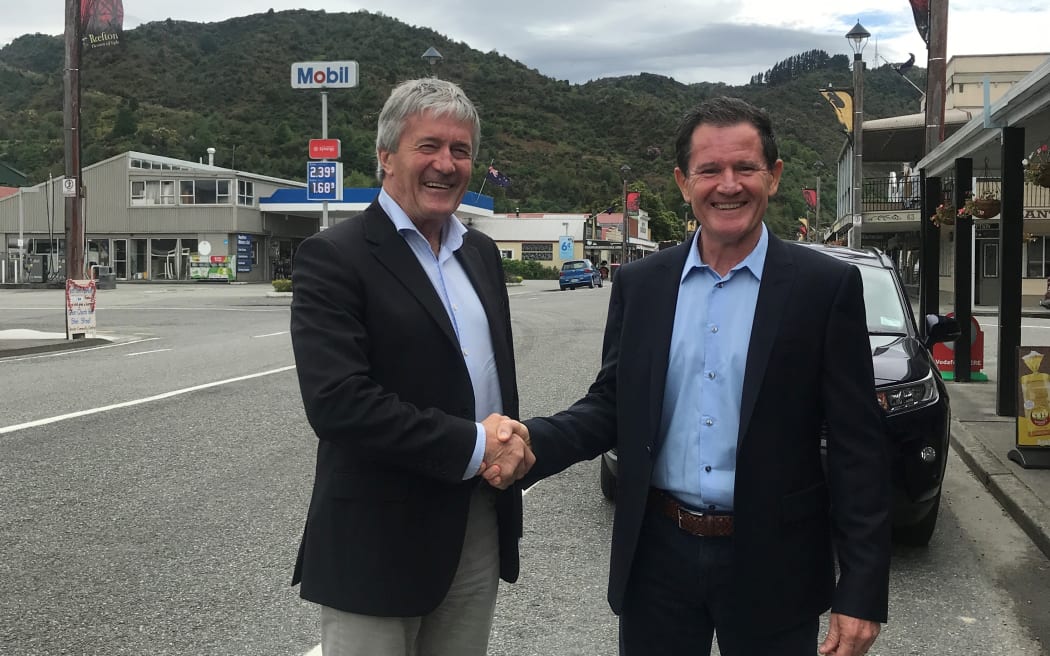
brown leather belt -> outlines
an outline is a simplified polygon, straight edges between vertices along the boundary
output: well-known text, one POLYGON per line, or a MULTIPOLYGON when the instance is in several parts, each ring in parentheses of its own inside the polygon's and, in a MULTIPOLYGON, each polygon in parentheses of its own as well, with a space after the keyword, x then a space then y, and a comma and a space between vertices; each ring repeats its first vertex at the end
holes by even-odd
POLYGON ((700 513, 686 508, 666 492, 656 489, 651 489, 648 498, 649 507, 654 509, 676 522, 677 526, 682 530, 695 536, 708 537, 726 537, 732 535, 734 524, 732 514, 712 514, 700 513))

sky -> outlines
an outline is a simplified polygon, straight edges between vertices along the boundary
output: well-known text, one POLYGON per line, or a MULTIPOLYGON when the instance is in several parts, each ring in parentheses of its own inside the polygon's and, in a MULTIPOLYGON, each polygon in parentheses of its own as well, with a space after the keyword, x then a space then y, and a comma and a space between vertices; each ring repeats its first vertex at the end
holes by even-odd
MULTIPOLYGON (((575 83, 645 72, 668 76, 684 83, 721 82, 739 86, 789 56, 813 49, 852 55, 845 35, 858 20, 872 34, 863 56, 869 67, 904 61, 915 52, 917 65, 926 67, 926 48, 916 29, 908 0, 851 0, 835 3, 824 0, 547 0, 481 2, 461 0, 272 0, 261 3, 256 0, 179 0, 124 0, 125 29, 168 18, 197 22, 214 22, 273 9, 323 9, 329 13, 365 10, 395 18, 410 25, 426 27, 482 52, 498 52, 550 77, 575 83)), ((1050 52, 1045 34, 1050 24, 1050 3, 1045 0, 950 0, 947 55, 1050 52)), ((0 48, 22 34, 41 33, 60 36, 64 29, 64 1, 42 0, 30 11, 16 11, 16 0, 0 0, 0 48)))

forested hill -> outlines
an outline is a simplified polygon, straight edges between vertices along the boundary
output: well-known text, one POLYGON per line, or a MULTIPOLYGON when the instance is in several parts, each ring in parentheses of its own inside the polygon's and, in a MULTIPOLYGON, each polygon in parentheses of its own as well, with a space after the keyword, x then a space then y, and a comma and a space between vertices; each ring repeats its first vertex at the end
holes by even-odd
MULTIPOLYGON (((342 139, 345 180, 349 186, 374 186, 374 144, 377 113, 393 85, 402 80, 432 74, 421 54, 432 45, 444 55, 432 73, 459 83, 479 107, 484 134, 472 189, 477 189, 490 162, 512 179, 509 188, 484 187, 496 198, 496 211, 583 211, 603 209, 618 201, 621 189, 620 166, 626 163, 633 169, 631 187, 643 191, 642 206, 657 217, 653 232, 658 239, 671 238, 684 212, 673 178, 673 130, 685 109, 712 95, 738 95, 772 111, 786 165, 779 198, 770 207, 770 222, 779 234, 788 235, 805 209, 799 188, 813 185, 820 174, 825 190, 834 189, 835 164, 845 136, 818 88, 851 85, 847 57, 809 53, 795 64, 771 62, 770 71, 744 86, 705 83, 686 85, 669 78, 645 73, 576 85, 546 76, 496 52, 483 53, 426 28, 414 27, 377 13, 271 12, 206 24, 170 20, 146 24, 125 33, 121 46, 84 50, 82 66, 82 128, 84 165, 133 149, 197 162, 210 146, 217 149, 215 164, 279 177, 303 179, 307 139, 321 136, 321 104, 318 92, 290 89, 290 63, 355 59, 360 65, 360 87, 328 93, 329 137, 342 139)), ((0 50, 0 160, 28 174, 33 184, 63 171, 62 104, 62 37, 26 34, 0 50)), ((866 119, 918 112, 917 93, 891 69, 882 66, 866 76, 866 119)), ((823 194, 824 217, 833 213, 833 194, 823 194)))

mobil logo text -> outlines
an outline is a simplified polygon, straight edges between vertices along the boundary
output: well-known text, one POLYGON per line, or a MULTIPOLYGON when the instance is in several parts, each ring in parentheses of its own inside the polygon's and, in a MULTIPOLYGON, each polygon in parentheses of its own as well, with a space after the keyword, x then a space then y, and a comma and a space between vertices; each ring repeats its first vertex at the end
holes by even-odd
POLYGON ((301 89, 349 88, 356 87, 358 83, 358 65, 356 61, 336 61, 332 62, 300 62, 291 64, 291 87, 301 89))

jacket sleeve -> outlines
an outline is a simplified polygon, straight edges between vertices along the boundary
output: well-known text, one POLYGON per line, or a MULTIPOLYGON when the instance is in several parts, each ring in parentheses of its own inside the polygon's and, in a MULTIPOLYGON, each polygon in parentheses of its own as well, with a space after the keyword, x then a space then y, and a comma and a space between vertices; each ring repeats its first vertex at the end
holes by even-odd
POLYGON ((831 506, 833 536, 840 572, 832 607, 833 612, 884 623, 887 618, 891 521, 891 470, 886 422, 875 398, 874 377, 860 273, 854 266, 846 267, 832 305, 823 360, 827 365, 822 373, 822 389, 828 423, 827 466, 831 506))

